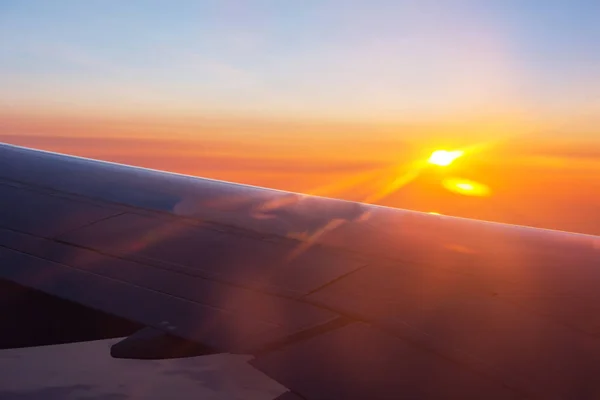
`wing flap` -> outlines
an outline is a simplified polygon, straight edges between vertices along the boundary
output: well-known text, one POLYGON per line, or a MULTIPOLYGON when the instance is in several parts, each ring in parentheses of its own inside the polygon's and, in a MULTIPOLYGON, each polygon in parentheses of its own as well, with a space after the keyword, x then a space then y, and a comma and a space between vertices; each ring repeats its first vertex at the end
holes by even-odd
POLYGON ((468 399, 519 399, 523 396, 477 373, 458 366, 454 362, 363 323, 355 323, 259 356, 250 363, 304 398, 311 399, 380 400, 405 399, 440 399, 445 398, 468 399))

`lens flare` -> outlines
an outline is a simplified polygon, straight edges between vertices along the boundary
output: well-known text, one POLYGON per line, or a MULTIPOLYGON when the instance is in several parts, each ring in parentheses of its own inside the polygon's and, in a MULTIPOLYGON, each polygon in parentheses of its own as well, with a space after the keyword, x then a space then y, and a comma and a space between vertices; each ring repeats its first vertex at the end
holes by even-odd
POLYGON ((458 158, 464 155, 464 151, 460 150, 449 151, 445 150, 437 150, 432 153, 428 160, 428 163, 439 166, 448 166, 454 162, 458 158))
POLYGON ((442 185, 448 190, 455 193, 467 196, 486 197, 491 194, 491 189, 485 184, 465 179, 451 178, 452 179, 447 179, 442 182, 442 185))

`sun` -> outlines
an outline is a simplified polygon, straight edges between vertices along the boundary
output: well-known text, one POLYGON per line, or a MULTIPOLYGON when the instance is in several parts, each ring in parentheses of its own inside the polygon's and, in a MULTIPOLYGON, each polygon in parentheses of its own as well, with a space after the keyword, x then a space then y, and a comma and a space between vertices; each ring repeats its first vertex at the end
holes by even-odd
POLYGON ((464 155, 464 151, 460 150, 449 151, 445 150, 437 150, 432 153, 428 160, 428 163, 439 166, 447 166, 451 164, 458 158, 464 155))

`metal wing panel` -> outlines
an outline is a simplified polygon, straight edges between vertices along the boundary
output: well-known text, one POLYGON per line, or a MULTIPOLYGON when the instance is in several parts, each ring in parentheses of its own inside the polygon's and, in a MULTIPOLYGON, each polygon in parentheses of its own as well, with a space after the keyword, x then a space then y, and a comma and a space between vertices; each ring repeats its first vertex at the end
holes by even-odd
POLYGON ((55 196, 50 196, 34 191, 6 185, 0 183, 0 226, 11 228, 38 235, 50 237, 87 225, 92 222, 119 214, 116 209, 108 207, 101 207, 88 203, 71 200, 55 196))
POLYGON ((179 221, 129 214, 123 214, 59 236, 60 240, 117 255, 122 255, 148 263, 166 263, 193 274, 222 280, 243 286, 282 294, 293 297, 298 297, 308 293, 365 265, 365 261, 337 251, 320 247, 303 248, 300 242, 289 240, 263 240, 260 236, 216 230, 214 226, 198 224, 187 224, 179 221))
POLYGON ((49 293, 165 330, 161 323, 178 318, 178 330, 170 333, 207 344, 219 343, 219 348, 229 351, 251 350, 265 345, 272 341, 280 341, 290 335, 328 323, 337 317, 334 313, 295 301, 221 284, 179 272, 112 257, 62 243, 7 230, 0 228, 0 250, 4 256, 0 260, 0 276, 49 293), (169 311, 178 315, 170 315, 159 303, 162 295, 167 303, 176 301, 192 310, 183 314, 174 308, 169 311), (129 286, 138 296, 131 299, 118 295, 113 286, 125 293, 129 286), (101 289, 105 290, 102 302, 96 297, 90 298, 90 293, 101 296, 101 289), (258 332, 253 325, 266 326, 258 332), (71 286, 73 282, 77 282, 78 292, 71 286), (214 329, 205 330, 210 325, 215 325, 214 329), (93 284, 94 279, 104 283, 93 284), (157 312, 151 319, 152 310, 157 312))
MULTIPOLYGON (((496 379, 506 385, 535 398, 554 399, 571 399, 574 393, 585 393, 580 398, 595 398, 600 396, 600 386, 591 383, 600 372, 600 345, 597 334, 600 321, 600 304, 598 297, 591 297, 592 289, 600 287, 600 270, 592 264, 565 263, 561 266, 532 263, 525 264, 505 264, 505 271, 496 270, 493 264, 475 263, 466 268, 441 268, 434 265, 417 267, 393 263, 369 266, 345 277, 306 297, 307 301, 330 308, 357 320, 368 321, 396 335, 496 379), (521 273, 521 279, 515 279, 515 272, 521 273)), ((574 260, 582 260, 576 254, 574 260)))
POLYGON ((71 268, 63 265, 5 248, 0 248, 1 277, 32 288, 103 311, 183 336, 219 349, 239 349, 240 343, 250 336, 266 334, 278 326, 258 320, 250 316, 243 318, 232 318, 223 311, 177 298, 170 295, 125 283, 99 275, 71 268))
POLYGON ((0 144, 0 179, 66 193, 72 193, 88 198, 140 208, 166 212, 175 215, 208 221, 250 232, 287 237, 305 237, 321 231, 331 219, 350 221, 361 216, 365 207, 357 203, 338 201, 261 188, 175 174, 28 149, 15 146, 0 144))

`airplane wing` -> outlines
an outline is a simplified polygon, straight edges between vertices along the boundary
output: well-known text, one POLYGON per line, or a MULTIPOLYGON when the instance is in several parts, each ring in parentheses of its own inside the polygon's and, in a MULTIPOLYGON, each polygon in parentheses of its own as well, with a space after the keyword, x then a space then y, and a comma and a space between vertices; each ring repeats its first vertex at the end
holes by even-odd
POLYGON ((291 390, 280 399, 600 399, 600 241, 598 237, 439 216, 204 179, 0 144, 0 278, 143 324, 147 328, 113 347, 116 357, 155 358, 176 351, 225 352, 254 354, 253 365, 291 390))

